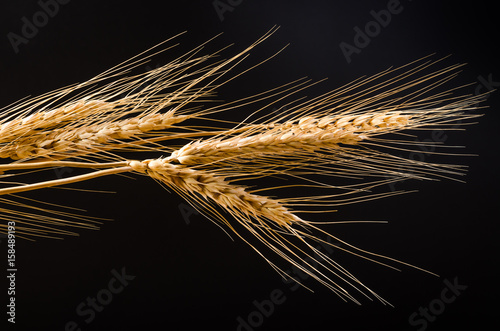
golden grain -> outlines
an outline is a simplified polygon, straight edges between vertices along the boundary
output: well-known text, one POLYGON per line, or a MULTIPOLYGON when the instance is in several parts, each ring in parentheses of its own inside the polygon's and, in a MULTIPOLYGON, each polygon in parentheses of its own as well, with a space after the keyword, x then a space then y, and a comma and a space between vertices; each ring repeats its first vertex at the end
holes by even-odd
MULTIPOLYGON (((297 83, 295 89, 285 85, 279 93, 275 91, 241 100, 240 104, 230 103, 200 110, 199 103, 213 97, 216 89, 240 75, 226 76, 257 45, 274 33, 273 28, 256 42, 229 59, 208 64, 219 52, 197 57, 203 45, 166 65, 146 73, 122 77, 125 73, 144 63, 150 55, 129 60, 84 83, 61 89, 16 105, 0 121, 0 158, 18 160, 0 165, 0 178, 5 179, 0 190, 0 196, 70 184, 103 176, 132 173, 149 176, 179 194, 212 220, 226 226, 247 243, 284 277, 286 273, 254 246, 248 234, 283 259, 329 288, 343 299, 358 302, 343 286, 349 286, 364 295, 385 301, 332 259, 313 246, 326 241, 317 236, 326 233, 314 224, 298 216, 303 210, 293 209, 299 206, 334 206, 392 195, 398 192, 374 193, 358 200, 345 196, 367 192, 373 188, 404 178, 424 179, 436 175, 443 177, 460 174, 459 167, 410 160, 377 151, 379 147, 396 150, 426 145, 393 134, 407 134, 408 130, 445 128, 478 115, 465 113, 474 108, 482 96, 450 96, 450 91, 424 95, 453 78, 459 66, 451 66, 426 75, 413 77, 437 62, 425 60, 355 81, 329 93, 292 106, 282 115, 271 114, 251 122, 243 121, 232 128, 190 127, 186 122, 191 119, 207 120, 208 115, 276 97, 279 101, 301 90, 303 83, 297 83), (277 198, 260 193, 267 190, 243 185, 240 181, 272 176, 307 180, 307 188, 342 189, 347 193, 288 198, 277 198), (20 180, 33 171, 45 171, 54 167, 70 167, 88 169, 87 173, 32 183, 20 180), (340 186, 308 179, 309 175, 363 179, 365 183, 340 186), (139 161, 121 155, 123 151, 149 151, 161 155, 168 151, 170 155, 139 161), (156 144, 170 137, 187 139, 180 148, 156 144), (367 182, 367 177, 383 178, 367 182), (231 218, 220 214, 219 210, 225 211, 231 218), (194 141, 202 135, 209 138, 194 141)), ((68 235, 74 233, 60 228, 68 226, 93 228, 81 217, 47 208, 36 208, 29 202, 18 202, 19 195, 11 199, 1 198, 0 202, 13 208, 20 207, 29 211, 18 215, 12 209, 0 207, 0 218, 20 221, 20 234, 26 237, 68 235), (28 210, 52 214, 38 218, 28 210)), ((328 234, 337 241, 331 247, 382 264, 381 260, 404 263, 362 250, 328 234)), ((295 186, 294 183, 270 189, 295 186)), ((0 234, 6 227, 0 224, 0 234)))

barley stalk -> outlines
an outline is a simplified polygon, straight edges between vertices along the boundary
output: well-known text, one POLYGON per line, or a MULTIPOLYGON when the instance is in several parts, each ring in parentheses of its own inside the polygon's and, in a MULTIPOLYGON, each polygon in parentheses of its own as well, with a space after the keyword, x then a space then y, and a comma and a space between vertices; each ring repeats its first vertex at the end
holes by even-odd
MULTIPOLYGON (((131 171, 130 167, 126 165, 122 167, 115 167, 107 169, 67 178, 63 178, 49 181, 39 182, 34 184, 30 184, 0 189, 0 195, 16 194, 17 193, 31 191, 46 188, 58 186, 67 185, 73 183, 80 182, 92 179, 99 177, 122 173, 131 171)), ((93 167, 90 164, 89 167, 93 167)))

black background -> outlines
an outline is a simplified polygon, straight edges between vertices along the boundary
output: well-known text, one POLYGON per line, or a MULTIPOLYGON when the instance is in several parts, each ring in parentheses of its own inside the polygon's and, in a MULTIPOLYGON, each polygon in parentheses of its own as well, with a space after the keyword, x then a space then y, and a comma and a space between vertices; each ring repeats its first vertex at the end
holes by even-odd
MULTIPOLYGON (((444 279, 454 280, 468 287, 426 328, 430 330, 449 330, 459 326, 480 329, 496 321, 498 306, 498 260, 494 257, 498 251, 498 170, 498 93, 493 91, 486 104, 490 107, 476 125, 464 132, 450 133, 449 144, 467 145, 463 152, 479 154, 475 157, 454 157, 451 162, 469 165, 466 183, 448 181, 427 183, 411 182, 405 187, 419 192, 364 204, 343 207, 334 217, 339 219, 388 220, 387 225, 349 225, 329 229, 353 244, 421 266, 439 274, 440 278, 408 268, 399 273, 364 261, 347 261, 348 266, 361 280, 395 306, 391 307, 361 298, 363 306, 343 302, 326 289, 308 281, 315 293, 302 289, 293 292, 266 263, 241 241, 233 242, 218 228, 200 216, 191 216, 188 225, 177 208, 183 200, 147 179, 132 180, 119 177, 99 179, 84 187, 118 192, 114 194, 76 192, 56 195, 59 203, 88 209, 89 214, 115 219, 105 223, 100 231, 83 231, 79 237, 61 240, 17 241, 17 314, 15 330, 64 330, 69 321, 77 322, 83 330, 124 330, 147 329, 170 330, 237 330, 237 317, 245 319, 256 309, 252 302, 268 299, 272 290, 281 289, 287 299, 254 330, 418 330, 407 321, 410 315, 440 296, 444 279), (107 286, 112 270, 123 268, 136 278, 88 325, 74 310, 80 303, 107 286)), ((153 60, 151 68, 223 32, 214 43, 218 48, 235 42, 228 54, 241 50, 276 24, 282 26, 275 35, 254 51, 256 58, 269 56, 290 42, 285 52, 219 91, 222 99, 234 100, 304 76, 317 80, 328 77, 327 81, 309 90, 306 94, 315 96, 363 75, 374 74, 391 66, 402 65, 434 52, 438 58, 451 54, 446 63, 469 63, 454 84, 473 83, 465 92, 473 93, 480 76, 500 82, 497 41, 498 17, 494 2, 476 1, 462 7, 455 1, 401 1, 402 10, 348 65, 339 47, 342 41, 352 44, 355 26, 362 27, 371 20, 370 11, 385 9, 388 1, 235 1, 237 5, 220 20, 211 0, 163 2, 147 1, 128 2, 71 0, 25 45, 15 53, 7 37, 8 32, 20 33, 23 15, 30 19, 40 8, 36 1, 2 2, 0 13, 0 100, 3 107, 27 95, 35 95, 79 81, 83 81, 179 32, 189 31, 178 40, 182 46, 153 60)), ((41 193, 49 201, 53 190, 41 193)), ((2 298, 6 291, 6 284, 2 283, 2 298)), ((0 246, 7 255, 4 239, 0 246)))

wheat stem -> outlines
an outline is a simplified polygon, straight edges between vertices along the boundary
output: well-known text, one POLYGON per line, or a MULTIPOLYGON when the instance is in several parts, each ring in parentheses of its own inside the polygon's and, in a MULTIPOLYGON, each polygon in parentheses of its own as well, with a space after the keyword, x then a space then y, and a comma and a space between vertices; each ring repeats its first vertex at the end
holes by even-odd
POLYGON ((79 162, 67 161, 47 161, 45 162, 36 162, 18 163, 4 164, 0 165, 0 173, 7 171, 14 170, 19 170, 38 169, 60 167, 87 168, 110 168, 114 167, 125 166, 128 164, 127 161, 118 162, 100 163, 79 162))
POLYGON ((130 172, 133 168, 127 166, 116 168, 101 170, 86 174, 48 181, 31 184, 22 185, 13 187, 0 189, 0 195, 12 194, 35 190, 40 189, 57 186, 65 185, 78 182, 89 180, 95 178, 114 174, 118 174, 126 172, 130 172))

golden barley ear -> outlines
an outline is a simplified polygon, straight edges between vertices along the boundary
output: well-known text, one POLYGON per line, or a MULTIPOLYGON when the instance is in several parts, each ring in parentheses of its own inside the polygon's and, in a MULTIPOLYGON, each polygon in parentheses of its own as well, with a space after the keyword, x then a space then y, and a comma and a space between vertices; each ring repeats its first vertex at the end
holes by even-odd
POLYGON ((325 94, 306 100, 299 98, 289 101, 304 89, 313 85, 309 80, 301 79, 244 99, 201 108, 201 103, 214 98, 217 87, 230 82, 241 73, 228 76, 253 48, 274 33, 274 27, 255 43, 229 59, 211 62, 220 52, 200 56, 203 45, 164 66, 145 73, 125 75, 156 53, 156 47, 84 83, 61 89, 14 105, 0 121, 0 157, 17 161, 1 164, 0 215, 3 221, 13 220, 22 225, 18 228, 23 237, 55 237, 74 234, 67 227, 95 229, 100 220, 82 217, 75 211, 68 211, 21 197, 23 192, 71 184, 104 176, 136 173, 147 176, 176 192, 218 225, 227 228, 253 248, 283 277, 291 277, 254 242, 318 281, 344 300, 359 302, 352 290, 368 298, 388 303, 337 262, 316 248, 318 243, 394 269, 409 264, 356 247, 323 230, 320 222, 307 221, 307 214, 317 212, 327 213, 340 206, 404 193, 387 190, 387 184, 410 178, 424 180, 448 178, 457 179, 464 174, 464 166, 415 161, 394 154, 399 150, 409 151, 425 144, 413 139, 420 130, 455 129, 480 115, 472 112, 483 96, 455 95, 457 88, 438 91, 456 76, 461 64, 433 70, 441 61, 427 57, 398 68, 391 68, 370 77, 363 77, 325 94), (55 167, 84 168, 84 173, 64 178, 25 183, 23 176, 35 172, 49 171, 55 167), (239 123, 211 119, 211 114, 254 106, 255 112, 239 123), (144 160, 134 160, 127 156, 131 152, 145 152, 157 156, 144 160), (286 111, 280 108, 262 116, 261 112, 278 103, 285 103, 286 111), (191 120, 210 121, 206 126, 190 126, 191 120), (168 140, 181 140, 181 146, 168 145, 168 140), (304 197, 304 188, 318 192, 304 197))
MULTIPOLYGON (((172 38, 163 42, 140 54, 82 83, 76 84, 10 105, 0 118, 0 158, 24 161, 45 159, 56 160, 71 158, 85 160, 94 159, 99 160, 120 158, 112 151, 156 151, 160 146, 154 143, 158 141, 177 138, 176 132, 166 133, 178 124, 188 119, 205 118, 211 113, 222 111, 216 107, 201 109, 202 103, 213 101, 216 89, 243 73, 230 74, 248 55, 253 48, 268 38, 277 29, 273 28, 256 42, 237 54, 227 59, 216 59, 225 48, 205 55, 200 54, 209 41, 162 66, 142 73, 131 73, 146 63, 152 57, 173 47, 164 47, 172 38)), ((182 126, 182 138, 204 134, 201 130, 187 126, 182 126)))
MULTIPOLYGON (((210 123, 208 115, 228 109, 239 107, 238 102, 228 103, 224 105, 202 108, 203 102, 213 103, 216 89, 242 74, 235 69, 249 54, 254 47, 268 38, 277 28, 273 28, 254 43, 227 59, 221 59, 220 55, 227 47, 203 55, 204 48, 212 39, 164 65, 145 72, 134 73, 154 56, 176 46, 166 46, 178 35, 159 44, 82 83, 75 84, 32 98, 25 99, 4 108, 0 118, 0 158, 4 159, 0 167, 0 195, 4 196, 92 179, 100 176, 122 173, 124 168, 128 170, 125 153, 136 152, 162 153, 174 151, 173 147, 158 142, 176 139, 188 139, 218 132, 214 124, 209 132, 202 127, 179 124, 190 119, 202 119, 210 123), (63 167, 86 168, 88 172, 80 175, 61 178, 53 171, 63 167), (55 178, 51 180, 34 179, 30 174, 55 178)), ((50 222, 44 218, 40 218, 46 220, 48 232, 42 235, 61 233, 59 227, 78 226, 77 222, 50 222)), ((281 87, 241 101, 246 104, 253 103, 252 99, 272 98, 281 87)), ((36 215, 25 211, 29 217, 24 220, 28 234, 30 223, 39 228, 35 223, 36 215)), ((11 204, 11 208, 21 208, 21 204, 11 204)), ((42 234, 38 230, 32 232, 33 237, 42 234)), ((13 218, 5 215, 4 222, 13 218)), ((55 209, 47 209, 55 213, 55 209)))
POLYGON ((331 258, 320 252, 314 245, 322 243, 357 256, 392 268, 396 265, 418 267, 358 248, 320 229, 315 223, 299 218, 296 214, 309 211, 295 208, 319 207, 326 208, 390 196, 401 192, 371 193, 372 189, 397 181, 412 178, 418 179, 451 178, 463 175, 463 167, 456 165, 443 165, 398 157, 378 149, 399 150, 403 148, 413 148, 421 146, 409 140, 386 138, 412 130, 453 129, 458 124, 481 115, 471 113, 482 96, 452 96, 450 92, 432 93, 435 88, 454 77, 459 66, 454 66, 426 75, 416 75, 437 62, 432 61, 416 63, 418 70, 410 69, 396 75, 398 79, 387 78, 387 73, 394 75, 400 68, 367 79, 355 86, 362 89, 357 92, 353 89, 324 95, 310 102, 300 103, 292 110, 273 118, 239 125, 241 132, 204 139, 189 143, 165 158, 131 163, 134 170, 147 174, 184 197, 209 218, 226 226, 255 249, 277 271, 284 277, 290 277, 250 242, 245 231, 259 240, 266 247, 307 275, 329 288, 343 299, 358 302, 345 286, 353 288, 368 298, 373 297, 388 303, 331 258), (255 194, 260 192, 278 189, 274 187, 252 189, 237 182, 250 182, 256 178, 286 176, 294 180, 294 184, 284 184, 281 188, 292 188, 300 178, 307 182, 302 186, 344 190, 344 193, 277 199, 255 194), (328 177, 348 177, 362 180, 358 185, 340 186, 308 180, 307 176, 318 174, 328 177), (319 234, 334 239, 335 245, 320 239, 319 234), (231 216, 229 220, 218 212, 219 207, 231 216), (382 84, 385 92, 374 93, 382 84), (242 230, 230 221, 234 218, 242 230), (380 78, 384 79, 379 85, 375 80, 380 78), (367 180, 374 177, 379 180, 367 180))

